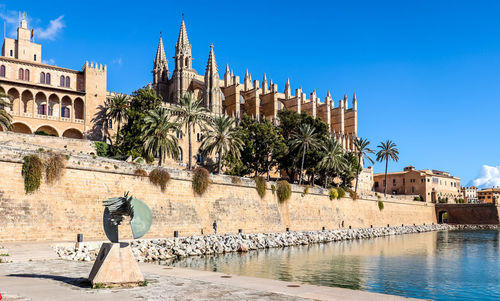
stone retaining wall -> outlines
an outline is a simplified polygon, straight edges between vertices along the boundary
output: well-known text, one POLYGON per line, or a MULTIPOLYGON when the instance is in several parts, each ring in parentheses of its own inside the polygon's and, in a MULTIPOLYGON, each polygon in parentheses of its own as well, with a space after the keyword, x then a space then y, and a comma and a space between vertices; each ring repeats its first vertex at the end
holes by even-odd
MULTIPOLYGON (((22 158, 33 151, 0 147, 0 233, 0 241, 42 240, 47 241, 75 241, 77 233, 82 233, 85 240, 104 240, 105 236, 102 227, 103 200, 110 197, 123 195, 126 191, 147 203, 153 211, 153 224, 147 237, 171 237, 176 229, 182 236, 212 233, 212 222, 217 219, 219 233, 236 233, 240 228, 246 233, 280 232, 288 228, 299 231, 327 229, 336 229, 344 227, 363 228, 392 225, 432 224, 436 222, 434 205, 421 202, 403 201, 393 198, 384 199, 384 210, 379 210, 376 196, 363 196, 355 201, 349 198, 330 201, 326 189, 312 188, 306 196, 303 187, 292 185, 293 193, 291 199, 280 204, 268 184, 266 196, 262 199, 258 196, 253 179, 242 178, 240 184, 233 184, 233 178, 226 176, 211 176, 212 184, 202 197, 194 195, 191 186, 191 176, 189 172, 171 169, 171 179, 164 193, 150 183, 148 178, 134 176, 133 171, 139 166, 125 162, 82 155, 71 155, 63 178, 50 186, 43 181, 40 190, 26 196, 21 175, 22 158)), ((120 238, 131 238, 130 228, 125 225, 120 228, 120 238)), ((148 171, 154 167, 142 165, 148 171)))

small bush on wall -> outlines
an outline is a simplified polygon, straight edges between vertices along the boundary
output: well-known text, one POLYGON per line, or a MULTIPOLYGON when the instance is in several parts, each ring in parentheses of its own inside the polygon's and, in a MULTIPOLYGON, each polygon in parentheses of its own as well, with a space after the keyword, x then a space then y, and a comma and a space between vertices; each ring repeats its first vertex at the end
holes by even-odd
POLYGON ((209 172, 205 168, 199 167, 193 171, 192 184, 193 191, 200 196, 207 190, 210 183, 209 172))
POLYGON ((231 182, 234 184, 241 184, 242 182, 240 177, 238 176, 231 176, 231 182))
POLYGON ((272 183, 271 188, 272 194, 275 195, 276 191, 276 186, 273 184, 272 183))
POLYGON ((356 200, 358 199, 358 195, 357 194, 354 190, 350 189, 348 191, 350 196, 352 200, 356 200))
POLYGON ((94 147, 98 156, 105 157, 109 156, 109 146, 107 143, 100 141, 95 141, 94 143, 94 147))
POLYGON ((291 196, 292 193, 291 186, 286 180, 282 180, 277 182, 277 192, 278 200, 281 202, 287 201, 291 196))
POLYGON ((33 192, 39 189, 41 181, 42 176, 43 164, 42 160, 36 155, 30 155, 25 157, 24 156, 24 160, 22 168, 22 175, 24 179, 25 192, 28 194, 33 192))
POLYGON ((261 176, 258 176, 254 178, 254 180, 256 184, 256 189, 258 193, 261 198, 264 198, 266 191, 266 182, 265 178, 261 176))
POLYGON ((329 191, 329 196, 330 200, 333 200, 338 198, 338 190, 335 188, 331 188, 329 191))
POLYGON ((46 180, 48 184, 52 184, 63 176, 65 170, 66 164, 66 158, 59 154, 56 154, 49 157, 46 162, 45 169, 46 176, 46 180))
POLYGON ((384 208, 384 202, 379 200, 378 203, 378 207, 381 212, 384 208))
POLYGON ((309 193, 309 189, 313 187, 311 185, 307 185, 306 187, 305 185, 304 191, 304 195, 308 195, 309 193))
POLYGON ((134 171, 134 175, 138 177, 146 177, 148 176, 148 172, 145 170, 139 167, 140 168, 135 169, 134 171))
POLYGON ((162 192, 166 191, 166 186, 170 179, 170 175, 167 170, 159 167, 156 168, 150 172, 149 177, 150 181, 152 184, 160 187, 162 192))
POLYGON ((337 188, 338 195, 337 199, 340 199, 345 197, 345 191, 342 187, 338 187, 340 188, 337 188))

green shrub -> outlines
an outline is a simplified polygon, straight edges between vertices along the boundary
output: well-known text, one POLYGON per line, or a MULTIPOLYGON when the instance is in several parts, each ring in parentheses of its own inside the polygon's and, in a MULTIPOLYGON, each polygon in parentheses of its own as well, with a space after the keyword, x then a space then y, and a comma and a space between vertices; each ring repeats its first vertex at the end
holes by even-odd
POLYGON ((141 168, 138 168, 134 171, 134 175, 140 177, 146 177, 148 176, 148 172, 145 170, 141 168))
POLYGON ((209 172, 205 168, 199 167, 193 171, 192 184, 193 191, 200 196, 207 190, 210 183, 209 172))
MULTIPOLYGON (((164 192, 166 188, 166 186, 170 179, 170 175, 167 170, 159 167, 157 167, 149 173, 149 179, 152 184, 160 187, 162 192, 164 192)), ((138 171, 140 169, 137 169, 134 173, 138 171)))
POLYGON ((69 155, 65 155, 66 160, 69 160, 70 158, 70 156, 69 155))
POLYGON ((275 195, 276 191, 276 186, 273 184, 272 183, 271 188, 272 194, 275 195))
POLYGON ((378 203, 378 207, 381 212, 384 208, 384 202, 379 200, 378 203))
POLYGON ((254 180, 256 184, 256 189, 258 193, 261 198, 264 198, 266 191, 266 180, 265 178, 261 176, 258 176, 254 178, 254 180))
POLYGON ((52 184, 56 181, 60 179, 64 173, 66 165, 65 159, 66 158, 61 155, 57 154, 49 157, 46 162, 45 166, 46 180, 48 184, 52 184))
POLYGON ((24 179, 25 192, 28 194, 33 192, 39 189, 41 181, 42 176, 43 164, 42 160, 36 155, 30 155, 25 157, 24 158, 24 162, 22 168, 22 175, 24 179))
POLYGON ((415 196, 413 200, 416 201, 421 201, 421 197, 419 196, 415 196))
POLYGON ((119 167, 119 165, 118 167, 116 164, 113 166, 115 170, 120 168, 119 167))
POLYGON ((234 184, 241 184, 242 182, 240 177, 238 176, 231 176, 231 182, 234 184))
POLYGON ((109 155, 109 146, 107 143, 100 141, 95 141, 94 143, 94 147, 98 156, 104 157, 108 157, 109 155))
POLYGON ((459 198, 456 202, 457 203, 461 203, 461 204, 465 203, 465 200, 463 198, 459 198))
POLYGON ((309 193, 309 188, 313 188, 312 187, 311 185, 306 185, 304 189, 304 195, 308 195, 309 193))
POLYGON ((329 191, 329 196, 330 200, 334 200, 334 199, 338 198, 338 190, 335 188, 331 188, 329 191))
POLYGON ((345 197, 345 191, 342 187, 338 187, 337 189, 338 193, 338 195, 337 199, 341 199, 345 197))
POLYGON ((276 190, 279 202, 283 202, 289 199, 290 198, 292 193, 291 186, 286 180, 282 180, 277 182, 277 186, 276 190))

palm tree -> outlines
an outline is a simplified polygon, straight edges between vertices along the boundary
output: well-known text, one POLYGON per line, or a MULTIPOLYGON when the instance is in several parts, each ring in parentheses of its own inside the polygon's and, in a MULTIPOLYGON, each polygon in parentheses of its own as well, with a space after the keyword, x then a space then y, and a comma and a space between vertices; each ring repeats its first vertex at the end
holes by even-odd
POLYGON ((165 108, 160 108, 149 111, 144 120, 145 123, 143 127, 141 138, 144 142, 143 147, 144 152, 150 156, 159 156, 159 161, 158 165, 161 166, 164 158, 167 156, 177 159, 179 151, 177 138, 171 133, 176 131, 179 127, 177 123, 171 121, 171 116, 165 108))
POLYGON ((215 117, 211 125, 211 129, 209 129, 200 147, 200 149, 203 155, 210 155, 214 150, 218 155, 218 173, 221 174, 222 159, 228 155, 231 155, 238 160, 240 156, 240 151, 243 147, 243 142, 239 136, 235 124, 235 119, 230 116, 224 115, 215 117))
POLYGON ((399 160, 399 152, 397 148, 395 143, 390 140, 386 140, 388 141, 383 142, 378 146, 379 150, 376 155, 378 155, 377 156, 376 160, 380 162, 384 161, 384 159, 386 163, 385 170, 384 191, 384 196, 386 196, 387 181, 387 177, 388 161, 390 159, 396 162, 399 160))
POLYGON ((306 153, 308 149, 315 150, 320 148, 320 141, 319 137, 317 133, 315 133, 315 128, 308 124, 302 124, 299 128, 297 132, 293 133, 292 137, 291 146, 294 149, 302 149, 302 157, 300 174, 299 181, 299 186, 302 182, 303 174, 303 169, 305 157, 305 153, 306 153))
POLYGON ((325 185, 325 189, 328 182, 329 172, 333 172, 333 174, 337 174, 343 169, 345 168, 346 164, 343 154, 344 152, 342 147, 337 141, 334 137, 330 137, 326 142, 324 148, 325 152, 323 157, 318 164, 320 168, 326 171, 325 185))
POLYGON ((12 118, 10 114, 5 110, 5 107, 11 107, 11 105, 10 96, 2 92, 0 92, 0 127, 4 128, 7 130, 11 128, 12 124, 11 125, 12 119, 12 118))
POLYGON ((202 99, 194 100, 192 93, 188 92, 184 96, 179 99, 179 106, 172 106, 171 110, 172 110, 177 117, 176 123, 177 122, 184 127, 187 132, 188 136, 188 143, 189 147, 188 152, 189 157, 188 164, 189 171, 192 167, 192 155, 191 128, 195 128, 197 126, 204 130, 208 117, 208 110, 202 106, 202 99))
POLYGON ((127 95, 123 94, 118 94, 106 102, 106 117, 114 120, 118 122, 117 133, 117 139, 120 131, 121 122, 126 120, 128 110, 130 106, 130 99, 127 95))
POLYGON ((356 191, 357 193, 358 182, 362 164, 361 165, 362 159, 366 159, 367 160, 373 164, 374 162, 372 158, 371 159, 370 154, 374 154, 374 151, 368 147, 370 143, 367 139, 359 138, 354 140, 354 145, 358 160, 358 167, 359 165, 356 175, 355 193, 356 191))

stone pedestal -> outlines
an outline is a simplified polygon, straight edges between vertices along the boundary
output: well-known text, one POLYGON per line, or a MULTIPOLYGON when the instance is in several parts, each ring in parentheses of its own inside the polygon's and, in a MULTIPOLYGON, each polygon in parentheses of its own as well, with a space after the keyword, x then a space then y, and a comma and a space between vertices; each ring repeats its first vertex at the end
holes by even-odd
POLYGON ((95 262, 88 278, 93 287, 112 287, 123 286, 127 287, 141 285, 145 280, 133 255, 129 243, 103 243, 101 247, 95 262))

